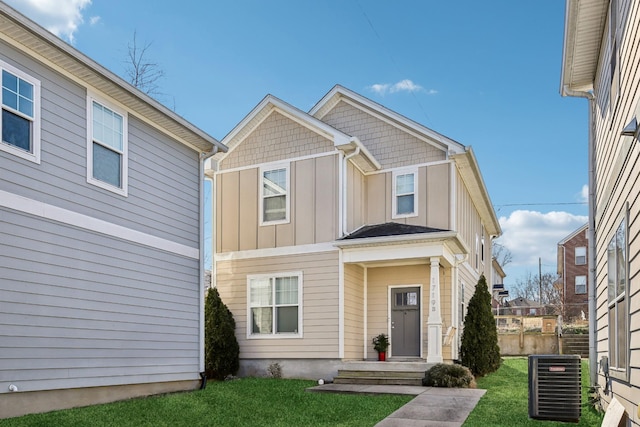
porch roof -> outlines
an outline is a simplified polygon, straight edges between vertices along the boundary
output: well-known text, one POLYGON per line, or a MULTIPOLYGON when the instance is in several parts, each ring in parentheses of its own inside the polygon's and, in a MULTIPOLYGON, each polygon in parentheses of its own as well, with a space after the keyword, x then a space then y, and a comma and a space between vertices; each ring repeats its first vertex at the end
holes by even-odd
POLYGON ((338 240, 349 240, 366 238, 387 236, 408 235, 450 231, 447 230, 429 227, 390 222, 386 223, 370 225, 366 225, 343 237, 338 240))

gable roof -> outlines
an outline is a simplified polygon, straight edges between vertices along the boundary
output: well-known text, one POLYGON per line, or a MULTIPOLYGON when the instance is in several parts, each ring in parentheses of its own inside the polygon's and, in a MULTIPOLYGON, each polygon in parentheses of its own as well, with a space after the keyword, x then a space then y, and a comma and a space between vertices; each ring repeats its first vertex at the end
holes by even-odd
POLYGON ((609 0, 566 0, 565 21, 565 29, 563 46, 560 93, 564 96, 573 91, 587 91, 593 89, 598 60, 607 17, 609 0))
POLYGON ((588 226, 588 223, 586 223, 563 239, 559 242, 558 241, 558 245, 563 245, 565 244, 576 236, 580 233, 586 231, 588 226))
POLYGON ((335 85, 309 112, 309 114, 321 120, 338 102, 343 101, 353 105, 357 108, 364 110, 382 120, 406 132, 411 134, 428 144, 432 145, 449 153, 458 153, 464 151, 465 147, 461 144, 410 119, 371 100, 340 85, 335 85))
POLYGON ((215 149, 226 152, 226 147, 214 138, 138 89, 80 52, 76 49, 4 3, 0 1, 0 39, 29 55, 84 87, 99 91, 126 107, 130 112, 143 121, 193 149, 202 152, 210 152, 215 149))
POLYGON ((221 160, 228 155, 267 118, 275 112, 281 114, 314 132, 323 136, 332 141, 336 149, 342 151, 347 155, 353 154, 351 160, 364 172, 368 172, 381 169, 381 165, 358 139, 339 130, 270 94, 269 94, 228 134, 223 138, 222 143, 228 146, 230 150, 225 154, 219 154, 213 159, 221 160))

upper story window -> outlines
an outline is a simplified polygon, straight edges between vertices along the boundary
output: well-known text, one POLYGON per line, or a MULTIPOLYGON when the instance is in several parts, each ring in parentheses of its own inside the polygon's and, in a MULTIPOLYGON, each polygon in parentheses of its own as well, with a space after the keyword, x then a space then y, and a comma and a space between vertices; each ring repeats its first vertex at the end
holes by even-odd
POLYGON ((284 336, 297 337, 302 336, 302 318, 301 314, 302 296, 302 273, 279 273, 281 274, 248 276, 249 316, 248 333, 250 337, 280 337, 284 336))
POLYGON ((261 225, 283 223, 289 222, 289 166, 280 166, 273 168, 261 168, 261 188, 260 192, 261 196, 260 200, 261 208, 261 225))
POLYGON ((587 276, 583 275, 579 275, 581 276, 575 276, 575 294, 586 294, 587 292, 587 276))
POLYGON ((0 125, 2 129, 2 143, 0 143, 0 150, 5 151, 36 163, 40 164, 40 81, 5 63, 0 61, 2 88, 1 96, 2 112, 0 119, 0 125))
POLYGON ((575 250, 575 264, 578 265, 585 265, 587 262, 586 251, 586 247, 576 247, 575 250))
POLYGON ((397 171, 393 173, 393 218, 411 217, 417 215, 417 170, 404 170, 402 171, 397 171))
POLYGON ((87 168, 87 181, 102 188, 127 196, 128 178, 128 166, 127 115, 115 107, 97 99, 89 97, 88 102, 88 125, 87 168))
POLYGON ((627 220, 625 215, 610 242, 607 251, 608 312, 608 327, 609 363, 612 368, 627 369, 628 337, 628 321, 627 308, 628 302, 626 297, 628 286, 627 228, 627 220))

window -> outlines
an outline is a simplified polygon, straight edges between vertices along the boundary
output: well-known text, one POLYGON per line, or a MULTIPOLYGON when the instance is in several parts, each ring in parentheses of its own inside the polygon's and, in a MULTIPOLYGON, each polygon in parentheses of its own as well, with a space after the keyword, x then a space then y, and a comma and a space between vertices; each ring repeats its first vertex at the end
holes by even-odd
POLYGON ((125 113, 119 112, 116 108, 94 98, 88 97, 88 130, 87 181, 90 183, 125 196, 127 195, 128 158, 127 153, 127 119, 125 113))
POLYGON ((250 337, 271 337, 278 336, 301 337, 301 329, 302 273, 284 273, 276 275, 248 276, 249 314, 248 333, 250 337))
POLYGON ((4 62, 0 61, 2 90, 1 95, 2 113, 0 117, 0 122, 2 130, 2 141, 0 145, 0 150, 4 151, 39 164, 40 160, 40 82, 28 75, 4 62))
POLYGON ((576 247, 575 250, 575 264, 578 265, 584 265, 587 263, 586 252, 586 247, 576 247))
POLYGON ((624 218, 617 229, 609 244, 607 254, 608 311, 609 337, 608 341, 610 366, 614 368, 627 369, 628 338, 627 293, 628 280, 627 235, 626 217, 624 218))
POLYGON ((587 292, 587 276, 583 275, 581 275, 575 277, 575 294, 586 294, 587 292))
POLYGON ((285 223, 289 221, 289 202, 288 198, 289 178, 289 170, 288 165, 270 169, 261 169, 261 202, 262 224, 285 223))
POLYGON ((417 174, 416 170, 406 171, 398 171, 393 173, 393 218, 398 218, 416 216, 417 214, 417 182, 416 178, 417 174))

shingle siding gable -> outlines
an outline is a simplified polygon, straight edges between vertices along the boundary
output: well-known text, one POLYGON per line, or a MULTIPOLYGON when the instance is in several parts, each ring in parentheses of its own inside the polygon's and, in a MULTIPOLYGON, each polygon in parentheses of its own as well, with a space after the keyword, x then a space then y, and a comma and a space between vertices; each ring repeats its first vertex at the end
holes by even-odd
POLYGON ((383 169, 399 167, 436 161, 446 159, 446 153, 388 123, 375 117, 344 102, 339 102, 331 111, 322 118, 324 122, 340 130, 345 133, 359 138, 360 140, 380 163, 383 169))

